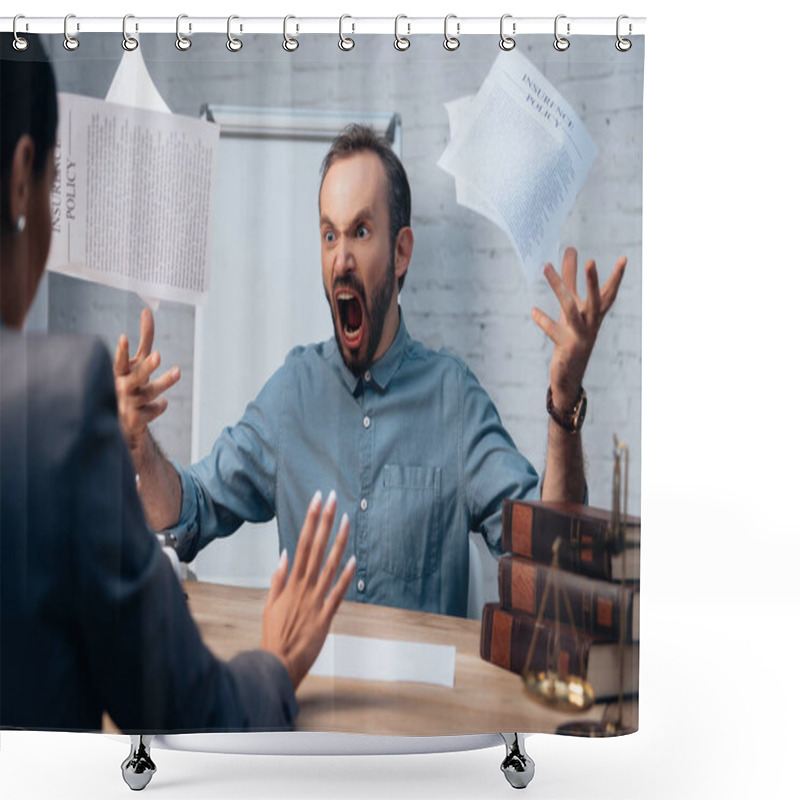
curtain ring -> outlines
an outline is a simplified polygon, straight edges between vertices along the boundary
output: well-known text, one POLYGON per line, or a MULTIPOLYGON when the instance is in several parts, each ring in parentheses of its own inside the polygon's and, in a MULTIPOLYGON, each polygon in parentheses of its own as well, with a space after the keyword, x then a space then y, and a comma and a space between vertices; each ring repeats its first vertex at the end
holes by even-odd
MULTIPOLYGON (((621 52, 625 52, 631 49, 632 43, 630 39, 622 38, 620 32, 620 24, 623 19, 628 19, 628 15, 621 15, 617 18, 616 29, 616 36, 617 40, 615 44, 616 49, 621 52)), ((632 27, 629 22, 628 29, 628 33, 632 33, 632 27)))
MULTIPOLYGON (((516 44, 515 40, 510 36, 505 35, 504 30, 504 23, 506 19, 512 18, 512 14, 503 14, 500 20, 500 39, 499 46, 502 50, 507 51, 513 50, 516 44)), ((516 27, 515 23, 512 23, 512 33, 516 33, 516 27)))
POLYGON ((287 29, 288 21, 297 18, 291 15, 287 15, 284 19, 283 32, 284 40, 282 44, 283 49, 288 52, 293 52, 299 48, 299 40, 288 35, 287 29))
MULTIPOLYGON (((188 14, 179 14, 176 19, 176 38, 175 47, 181 51, 186 51, 191 47, 192 43, 190 39, 182 35, 180 29, 180 23, 182 19, 188 18, 188 14)), ((189 27, 191 33, 191 24, 190 22, 189 27)))
MULTIPOLYGON (((123 35, 122 46, 124 50, 131 52, 136 50, 139 45, 138 39, 127 34, 127 21, 130 19, 135 18, 133 14, 128 14, 123 17, 122 30, 123 35)), ((136 25, 136 29, 138 32, 138 22, 136 25)))
MULTIPOLYGON (((64 21, 64 38, 63 47, 69 51, 73 51, 77 49, 80 43, 78 39, 69 35, 68 28, 68 23, 70 19, 76 18, 76 14, 66 14, 64 21)), ((76 30, 79 30, 79 23, 76 23, 76 30)))
MULTIPOLYGON (((554 28, 555 41, 553 46, 558 51, 562 52, 568 49, 570 45, 569 38, 559 36, 558 25, 560 19, 567 19, 566 15, 560 14, 555 17, 554 28)), ((570 24, 568 21, 567 26, 567 36, 570 32, 570 24)))
MULTIPOLYGON (((13 22, 13 45, 14 49, 20 52, 27 50, 29 43, 27 39, 18 35, 17 30, 17 23, 19 19, 25 19, 24 15, 19 14, 14 17, 13 22)), ((27 22, 26 24, 26 31, 27 29, 27 22)))
MULTIPOLYGON (((410 39, 404 37, 400 37, 398 28, 400 19, 407 19, 407 16, 400 14, 395 19, 395 38, 394 47, 399 51, 406 51, 410 46, 410 39)), ((407 22, 408 34, 410 34, 410 23, 407 22)))
POLYGON ((240 18, 236 15, 232 15, 228 17, 227 28, 227 38, 226 47, 231 52, 238 52, 243 46, 242 40, 232 36, 231 29, 231 21, 240 18))
MULTIPOLYGON (((351 15, 345 14, 340 17, 339 24, 339 40, 338 45, 341 50, 348 51, 353 49, 355 45, 354 39, 343 36, 343 23, 345 19, 352 19, 351 15)), ((352 24, 352 31, 354 32, 355 28, 354 24, 352 24)))
POLYGON ((460 23, 457 21, 456 30, 456 35, 455 37, 448 35, 448 23, 450 19, 457 19, 456 14, 449 14, 445 17, 444 26, 444 40, 443 44, 444 48, 451 52, 457 50, 460 45, 460 41, 457 37, 460 32, 460 23))

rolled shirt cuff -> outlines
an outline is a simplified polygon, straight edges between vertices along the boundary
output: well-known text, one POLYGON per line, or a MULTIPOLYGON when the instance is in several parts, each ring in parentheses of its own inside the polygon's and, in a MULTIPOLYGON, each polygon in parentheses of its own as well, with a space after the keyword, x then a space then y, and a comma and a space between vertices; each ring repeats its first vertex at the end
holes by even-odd
POLYGON ((176 525, 162 532, 174 537, 178 555, 181 561, 187 562, 193 560, 199 549, 198 533, 199 529, 197 518, 198 507, 196 489, 188 471, 175 460, 171 460, 171 464, 175 469, 180 479, 182 495, 180 514, 176 525))

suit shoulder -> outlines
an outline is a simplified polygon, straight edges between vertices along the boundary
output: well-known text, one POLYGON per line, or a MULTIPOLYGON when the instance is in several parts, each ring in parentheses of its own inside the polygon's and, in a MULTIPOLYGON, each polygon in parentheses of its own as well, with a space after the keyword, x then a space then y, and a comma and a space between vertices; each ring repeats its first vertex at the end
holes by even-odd
POLYGON ((87 395, 113 391, 113 376, 109 354, 101 340, 95 337, 75 334, 26 334, 13 338, 3 337, 3 379, 8 389, 16 393, 24 393, 31 408, 47 409, 52 414, 79 415, 87 395))

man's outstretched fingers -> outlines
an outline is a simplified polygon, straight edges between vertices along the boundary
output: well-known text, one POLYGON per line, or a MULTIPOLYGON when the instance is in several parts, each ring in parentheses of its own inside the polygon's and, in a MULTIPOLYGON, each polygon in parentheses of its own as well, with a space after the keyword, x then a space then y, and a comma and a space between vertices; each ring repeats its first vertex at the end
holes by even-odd
POLYGON ((565 251, 562 263, 562 273, 565 284, 572 294, 577 296, 577 253, 576 249, 572 247, 568 247, 565 251))
POLYGON ((585 269, 587 288, 587 302, 586 306, 591 321, 595 322, 601 314, 601 299, 598 275, 596 263, 592 258, 586 262, 585 269))
POLYGON ((546 278, 558 300, 562 311, 566 318, 575 329, 581 329, 583 323, 577 303, 576 298, 568 289, 566 285, 554 268, 549 262, 545 266, 544 273, 546 278))
POLYGON ((149 307, 145 307, 142 311, 140 318, 140 339, 138 348, 134 358, 137 359, 148 356, 151 351, 154 338, 154 321, 152 313, 149 307))
POLYGON ((627 263, 627 256, 622 256, 617 262, 611 275, 604 285, 601 291, 601 314, 605 315, 615 301, 625 270, 627 263))
POLYGON ((127 374, 129 370, 129 344, 125 334, 121 334, 118 340, 117 347, 115 353, 113 370, 116 378, 127 374))
POLYGON ((157 398, 179 381, 180 377, 180 371, 178 367, 174 367, 158 378, 143 385, 139 390, 139 396, 142 402, 147 403, 157 398))
POLYGON ((540 309, 536 307, 534 307, 531 312, 532 319, 554 343, 558 344, 558 326, 551 318, 540 309))
POLYGON ((146 385, 150 377, 161 364, 161 358, 160 353, 157 349, 143 359, 136 361, 131 373, 135 381, 139 387, 146 385))

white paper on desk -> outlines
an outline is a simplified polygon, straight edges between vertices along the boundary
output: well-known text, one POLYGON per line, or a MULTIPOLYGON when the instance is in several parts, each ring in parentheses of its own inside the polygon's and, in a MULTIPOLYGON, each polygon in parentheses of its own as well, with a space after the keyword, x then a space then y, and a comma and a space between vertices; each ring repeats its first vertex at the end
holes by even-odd
POLYGON ((545 261, 556 259, 559 233, 595 158, 597 149, 582 121, 562 96, 525 56, 515 50, 499 54, 477 94, 468 105, 456 104, 456 129, 451 132, 451 140, 437 163, 455 178, 459 197, 497 223, 508 233, 525 272, 531 282, 537 277, 545 261))
POLYGON ((149 299, 162 299, 197 304, 207 300, 219 127, 213 123, 170 113, 150 78, 138 51, 124 53, 106 100, 59 93, 59 128, 56 146, 56 178, 52 192, 53 232, 48 269, 115 287, 132 290, 149 299))
POLYGON ((455 660, 456 650, 454 646, 350 636, 339 634, 329 634, 321 651, 310 671, 311 675, 393 682, 402 681, 433 684, 452 688, 454 684, 455 660))

